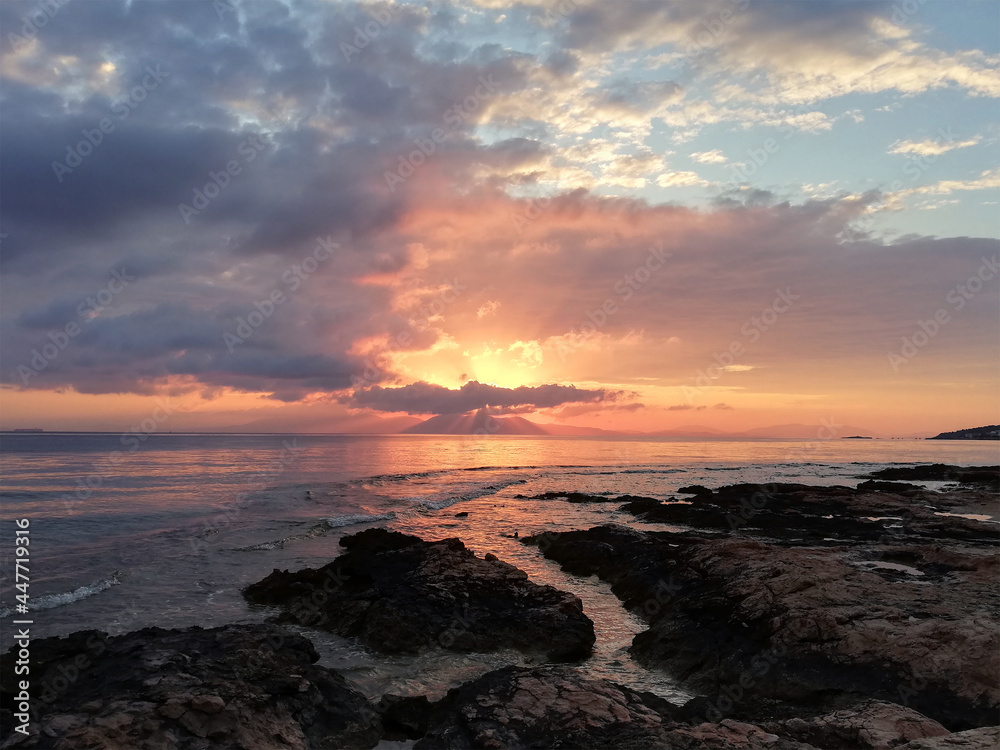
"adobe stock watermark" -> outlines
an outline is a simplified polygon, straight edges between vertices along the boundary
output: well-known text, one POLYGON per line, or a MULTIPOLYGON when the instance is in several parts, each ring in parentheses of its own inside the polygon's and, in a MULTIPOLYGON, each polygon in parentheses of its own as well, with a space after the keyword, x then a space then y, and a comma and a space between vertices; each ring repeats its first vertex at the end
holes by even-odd
POLYGON ((791 287, 776 290, 776 295, 770 306, 764 308, 759 316, 753 316, 742 324, 740 332, 747 342, 742 339, 735 339, 721 352, 712 353, 715 364, 698 370, 695 375, 695 387, 681 386, 689 404, 693 404, 695 396, 702 394, 704 388, 709 386, 730 368, 738 366, 739 359, 747 353, 747 346, 755 343, 778 322, 780 316, 789 311, 801 295, 793 293, 791 287))
POLYGON ((650 247, 644 260, 630 272, 626 274, 613 285, 613 291, 618 298, 609 296, 597 308, 587 311, 585 320, 578 329, 573 327, 569 333, 569 341, 564 337, 558 341, 556 349, 564 363, 567 355, 581 348, 607 324, 621 309, 621 305, 627 302, 662 269, 672 254, 664 250, 663 242, 660 243, 650 247))
MULTIPOLYGON (((758 489, 748 497, 744 496, 740 498, 740 506, 738 512, 727 512, 725 517, 731 531, 736 531, 749 523, 751 519, 764 510, 780 489, 779 484, 771 482, 765 485, 758 485, 758 489)), ((843 426, 832 418, 820 418, 821 426, 817 431, 816 440, 797 446, 786 454, 784 460, 790 463, 796 463, 810 460, 812 452, 820 449, 824 441, 832 440, 838 437, 843 426)))
MULTIPOLYGON (((903 365, 907 364, 921 352, 943 329, 953 319, 947 307, 941 307, 927 320, 917 320, 916 329, 911 335, 902 337, 900 350, 887 352, 888 362, 894 373, 898 373, 903 365)), ((964 309, 971 299, 981 291, 987 282, 995 278, 1000 272, 999 258, 995 255, 990 259, 983 257, 979 269, 964 282, 956 285, 945 296, 945 300, 956 313, 964 309)))
POLYGON ((87 298, 77 306, 76 313, 82 324, 75 319, 67 322, 62 328, 51 331, 47 334, 49 342, 37 348, 32 349, 30 359, 17 367, 16 373, 25 387, 31 379, 45 370, 83 329, 87 325, 98 318, 103 310, 110 305, 114 297, 122 292, 136 277, 127 274, 124 267, 120 270, 113 270, 109 281, 99 292, 87 298))
POLYGON ((234 3, 234 0, 212 0, 212 4, 219 20, 223 20, 226 14, 230 13, 238 15, 238 11, 234 3))
POLYGON ((360 54, 366 48, 388 27, 392 19, 392 15, 387 8, 380 8, 374 12, 366 6, 365 11, 373 18, 362 26, 353 27, 354 35, 351 44, 344 42, 340 42, 340 49, 346 61, 350 62, 352 57, 360 54))
POLYGON ((688 50, 686 54, 687 58, 695 58, 714 46, 719 39, 738 16, 750 6, 751 0, 729 0, 734 7, 724 7, 716 13, 709 19, 702 22, 702 27, 694 38, 694 43, 688 50))
POLYGON ((192 189, 192 200, 190 205, 182 202, 178 204, 179 213, 184 222, 189 225, 193 217, 197 216, 208 207, 212 200, 217 199, 223 190, 231 184, 233 177, 237 176, 242 173, 244 166, 254 161, 258 155, 267 149, 271 145, 265 142, 269 136, 265 133, 251 135, 239 144, 236 150, 242 160, 231 159, 218 172, 210 170, 208 174, 208 181, 203 187, 192 189))
MULTIPOLYGON (((937 137, 934 142, 935 148, 923 149, 924 153, 915 148, 907 148, 902 144, 895 144, 889 153, 894 154, 906 154, 906 161, 901 173, 908 178, 910 183, 916 183, 937 162, 941 155, 951 150, 952 145, 959 140, 952 130, 952 125, 946 128, 938 128, 937 137)), ((870 208, 851 222, 844 232, 844 237, 849 240, 864 239, 875 227, 876 210, 870 208)), ((890 198, 897 200, 902 196, 920 191, 918 187, 906 187, 903 180, 897 177, 888 185, 886 192, 890 198)))
POLYGON ((277 286, 262 299, 254 302, 254 310, 246 315, 237 318, 235 332, 226 331, 223 334, 223 340, 230 355, 235 352, 236 347, 246 342, 260 326, 273 316, 277 309, 289 299, 288 294, 294 293, 319 269, 320 265, 333 257, 332 251, 341 245, 328 238, 318 238, 316 248, 300 262, 291 266, 282 273, 280 278, 288 292, 281 286, 277 286))
MULTIPOLYGON (((781 145, 775 137, 769 137, 762 142, 759 148, 748 148, 746 154, 749 162, 740 162, 733 165, 729 184, 734 188, 738 188, 741 184, 746 182, 768 163, 771 157, 780 151, 781 145)), ((791 124, 783 123, 777 127, 778 133, 782 135, 784 140, 788 140, 795 133, 795 128, 791 124)))
MULTIPOLYGON (((65 162, 53 161, 52 167, 58 182, 62 183, 66 175, 70 174, 105 141, 106 136, 114 132, 117 126, 111 117, 102 117, 92 129, 84 128, 81 132, 84 138, 75 145, 66 145, 65 162)), ((141 82, 113 103, 110 110, 121 121, 126 120, 130 115, 170 74, 162 71, 160 64, 145 67, 146 74, 141 82)))
MULTIPOLYGON (((369 353, 364 362, 365 368, 360 375, 353 376, 351 380, 353 389, 363 389, 381 382, 386 373, 377 360, 392 351, 408 347, 413 341, 413 335, 408 331, 401 331, 389 343, 378 350, 369 353)), ((430 327, 431 319, 442 315, 446 308, 458 300, 462 292, 467 290, 467 286, 460 283, 456 277, 453 281, 445 282, 444 286, 430 302, 419 307, 420 317, 411 321, 416 327, 423 328, 430 327)))
POLYGON ((175 412, 174 405, 170 403, 169 398, 157 398, 155 407, 148 417, 133 425, 119 436, 119 442, 123 449, 112 451, 92 465, 89 475, 77 478, 77 490, 71 494, 63 494, 61 498, 65 508, 72 511, 74 502, 86 500, 99 488, 120 475, 120 467, 129 455, 138 451, 151 435, 159 431, 161 427, 175 412))
POLYGON ((892 5, 892 11, 890 19, 894 25, 902 27, 909 21, 909 17, 917 13, 926 4, 927 0, 900 0, 892 5))
POLYGON ((18 52, 36 38, 42 28, 46 27, 62 8, 73 0, 40 0, 37 9, 22 17, 23 24, 20 30, 20 35, 16 32, 9 32, 6 37, 11 44, 14 52, 18 52))
POLYGON ((576 0, 559 0, 556 4, 546 9, 540 20, 547 24, 552 25, 560 22, 568 18, 575 11, 579 9, 580 5, 576 0))
POLYGON ((509 214, 508 219, 516 231, 520 234, 527 225, 537 220, 552 204, 552 197, 548 195, 543 195, 538 197, 529 199, 521 212, 509 214))
MULTIPOLYGON (((303 447, 298 444, 298 438, 282 440, 280 453, 269 463, 261 468, 258 472, 247 477, 245 482, 249 492, 262 490, 271 485, 281 476, 298 463, 303 447)), ((251 503, 249 494, 244 494, 231 503, 219 514, 204 522, 198 536, 192 536, 189 540, 194 554, 202 554, 210 545, 206 538, 219 535, 222 531, 235 525, 246 507, 251 503)))
POLYGON ((466 97, 463 101, 448 108, 443 115, 443 126, 435 127, 428 136, 413 140, 416 147, 410 154, 398 156, 398 167, 394 171, 386 170, 384 176, 389 191, 394 192, 397 186, 403 183, 416 172, 417 168, 423 164, 435 153, 451 132, 455 132, 485 104, 497 91, 498 85, 493 79, 493 74, 478 77, 479 84, 473 93, 466 97))

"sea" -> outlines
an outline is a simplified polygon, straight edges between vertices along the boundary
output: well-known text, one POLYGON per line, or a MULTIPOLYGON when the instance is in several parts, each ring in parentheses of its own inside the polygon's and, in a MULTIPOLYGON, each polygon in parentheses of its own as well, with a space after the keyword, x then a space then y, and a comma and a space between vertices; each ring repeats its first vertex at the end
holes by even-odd
MULTIPOLYGON (((626 611, 603 581, 567 574, 519 539, 539 532, 584 529, 607 522, 668 531, 678 527, 640 523, 613 503, 572 504, 562 499, 530 499, 545 492, 583 492, 611 497, 628 494, 683 501, 676 490, 691 483, 713 487, 744 482, 788 482, 856 486, 865 474, 882 468, 938 462, 964 466, 1000 463, 1000 447, 996 442, 844 439, 807 441, 591 437, 164 434, 52 433, 0 433, 0 629, 12 633, 12 619, 30 618, 33 639, 93 628, 115 635, 151 626, 174 628, 264 621, 278 610, 246 603, 240 590, 275 570, 319 567, 340 554, 339 539, 377 525, 433 540, 457 536, 480 556, 490 552, 525 571, 533 581, 576 593, 596 628, 594 655, 578 666, 586 672, 681 703, 690 696, 667 673, 642 668, 627 652, 633 636, 647 628, 642 618, 626 611), (29 532, 29 612, 18 615, 14 577, 16 529, 26 524, 29 532)), ((323 665, 335 668, 372 699, 388 692, 438 697, 451 687, 506 664, 529 664, 528 656, 506 651, 477 656, 442 652, 388 657, 372 653, 352 640, 309 628, 296 628, 314 642, 323 665)))

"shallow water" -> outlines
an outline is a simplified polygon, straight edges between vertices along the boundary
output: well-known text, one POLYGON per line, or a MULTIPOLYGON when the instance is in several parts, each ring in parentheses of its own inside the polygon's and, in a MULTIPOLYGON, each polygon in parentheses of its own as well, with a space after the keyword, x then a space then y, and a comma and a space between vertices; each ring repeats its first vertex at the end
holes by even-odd
MULTIPOLYGON (((603 581, 569 575, 512 536, 581 528, 611 522, 668 530, 668 525, 638 523, 612 503, 579 504, 518 498, 553 491, 578 491, 613 497, 627 493, 669 500, 681 486, 777 481, 856 486, 859 475, 888 466, 935 462, 971 465, 997 463, 996 445, 932 441, 743 441, 563 438, 396 436, 275 436, 152 435, 135 454, 124 453, 117 435, 5 435, 0 442, 3 471, 0 539, 13 540, 15 518, 29 518, 31 541, 31 615, 34 638, 92 628, 121 633, 147 626, 178 627, 264 620, 273 610, 247 606, 239 591, 277 568, 319 567, 340 553, 339 538, 377 524, 430 539, 458 537, 480 556, 489 552, 527 572, 533 581, 573 592, 582 599, 599 635, 594 655, 581 666, 586 672, 679 701, 686 696, 667 675, 644 670, 625 651, 644 621, 624 610, 603 581)), ((439 694, 469 677, 524 658, 511 653, 464 657, 443 653, 387 660, 334 635, 310 632, 326 664, 339 668, 373 698, 383 692, 439 694)), ((2 544, 0 578, 0 622, 13 618, 13 544, 2 544)))

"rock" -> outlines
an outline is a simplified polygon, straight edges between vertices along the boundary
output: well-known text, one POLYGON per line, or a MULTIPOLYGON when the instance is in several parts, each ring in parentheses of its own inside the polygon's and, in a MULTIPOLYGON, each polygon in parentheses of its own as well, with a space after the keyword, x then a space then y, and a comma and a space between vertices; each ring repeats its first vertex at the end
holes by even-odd
POLYGON ((416 653, 435 646, 458 652, 488 652, 508 647, 556 661, 570 661, 588 656, 595 641, 593 623, 583 613, 580 598, 548 586, 540 586, 529 581, 526 574, 503 561, 477 558, 458 538, 427 543, 416 537, 380 529, 370 529, 340 540, 347 552, 319 570, 277 571, 244 591, 250 602, 281 605, 285 610, 280 619, 321 628, 349 637, 356 637, 375 650, 391 653, 416 653))
POLYGON ((691 533, 704 537, 706 531, 737 535, 756 534, 790 543, 805 543, 830 546, 850 542, 875 542, 886 534, 886 527, 904 519, 901 541, 922 541, 927 543, 950 540, 980 544, 997 544, 995 528, 977 521, 939 516, 939 509, 967 513, 966 506, 987 507, 996 512, 996 494, 976 485, 938 493, 905 483, 863 482, 856 488, 839 486, 819 487, 788 483, 730 485, 711 491, 696 485, 682 489, 697 495, 691 503, 663 502, 648 498, 634 498, 620 508, 645 522, 687 526, 700 531, 691 533))
MULTIPOLYGON (((167 630, 151 628, 113 637, 98 631, 85 631, 62 638, 41 639, 32 642, 32 674, 37 674, 35 702, 43 732, 15 746, 80 750, 97 747, 107 750, 206 748, 221 750, 251 750, 280 747, 302 750, 314 747, 370 748, 378 743, 381 733, 380 717, 365 698, 336 673, 313 664, 319 658, 308 640, 272 625, 233 625, 214 629, 167 630)), ((3 663, 3 703, 10 706, 13 661, 8 654, 3 663)))
POLYGON ((763 728, 781 735, 825 748, 853 748, 857 750, 888 750, 915 739, 945 736, 951 734, 942 725, 908 708, 896 704, 877 701, 866 701, 847 709, 807 719, 798 718, 781 722, 763 723, 763 728))
POLYGON ((968 730, 944 736, 927 739, 919 739, 898 747, 898 750, 994 750, 1000 746, 1000 726, 991 727, 968 730))
POLYGON ((566 667, 521 668, 510 667, 492 672, 449 692, 432 710, 425 736, 415 744, 415 750, 444 750, 472 748, 617 748, 632 750, 671 748, 693 750, 700 748, 759 750, 807 750, 810 746, 773 736, 756 727, 729 722, 692 727, 674 719, 676 707, 649 693, 640 694, 609 681, 585 679, 577 670, 566 667))
POLYGON ((529 499, 546 500, 564 500, 575 504, 616 502, 613 498, 606 496, 571 491, 569 492, 547 492, 527 498, 529 499))
POLYGON ((456 519, 457 518, 464 518, 469 516, 469 512, 465 511, 461 512, 459 512, 455 514, 456 519))
POLYGON ((909 467, 891 467, 873 472, 867 476, 876 479, 896 480, 901 479, 957 482, 962 484, 981 485, 988 487, 995 491, 1000 491, 1000 466, 961 467, 942 464, 932 464, 909 467))
POLYGON ((43 732, 50 737, 57 737, 85 723, 87 717, 73 714, 56 714, 48 717, 45 721, 43 732))
POLYGON ((858 484, 857 490, 862 491, 889 492, 895 493, 924 492, 923 488, 916 485, 905 483, 874 480, 869 480, 858 484))
POLYGON ((678 493, 683 494, 690 494, 698 496, 711 496, 713 491, 701 485, 690 485, 678 489, 678 493))
POLYGON ((133 722, 133 717, 126 713, 118 713, 99 717, 93 719, 93 724, 107 729, 117 730, 125 727, 133 722))
POLYGON ((388 694, 383 696, 376 706, 376 710, 381 714, 384 731, 383 738, 391 740, 397 740, 418 739, 426 733, 432 705, 425 696, 406 697, 388 694))
POLYGON ((993 624, 1000 613, 995 591, 1000 559, 993 546, 861 545, 859 551, 849 546, 784 546, 741 538, 708 538, 610 525, 583 531, 546 534, 529 540, 574 574, 595 573, 612 584, 612 590, 629 608, 648 618, 651 627, 634 638, 631 651, 642 664, 666 669, 681 678, 685 687, 708 695, 702 715, 711 722, 724 718, 753 719, 778 705, 786 716, 835 710, 867 698, 905 704, 954 731, 995 724, 1000 706, 1000 639, 993 624), (892 558, 909 560, 916 574, 894 569, 871 573, 862 563, 884 565, 892 558))
POLYGON ((669 748, 681 750, 699 750, 703 748, 713 750, 820 750, 812 745, 786 739, 770 733, 754 725, 729 719, 716 723, 705 723, 689 728, 679 728, 669 733, 669 748))
POLYGON ((225 707, 225 701, 217 695, 211 695, 207 696, 197 696, 191 699, 189 704, 192 709, 198 711, 208 714, 215 714, 221 712, 225 707))

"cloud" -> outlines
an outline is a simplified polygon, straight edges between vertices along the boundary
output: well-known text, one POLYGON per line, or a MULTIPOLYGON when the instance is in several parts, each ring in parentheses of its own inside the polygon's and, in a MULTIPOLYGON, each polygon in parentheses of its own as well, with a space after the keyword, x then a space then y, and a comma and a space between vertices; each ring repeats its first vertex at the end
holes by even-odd
MULTIPOLYGON (((222 15, 208 2, 143 3, 107 0, 67 3, 28 46, 1 39, 4 157, 0 164, 2 263, 0 382, 18 388, 142 394, 177 388, 216 397, 234 390, 279 399, 344 398, 358 378, 376 387, 357 396, 385 406, 441 407, 544 408, 550 402, 604 406, 616 390, 538 391, 504 399, 509 389, 453 391, 426 382, 460 373, 489 381, 473 356, 485 343, 507 369, 530 364, 545 382, 686 384, 772 302, 776 289, 794 288, 803 300, 762 336, 749 356, 723 373, 750 388, 760 374, 814 382, 837 371, 829 362, 877 361, 998 248, 994 240, 968 237, 843 240, 852 222, 880 201, 913 194, 944 195, 999 186, 996 169, 963 179, 941 173, 937 182, 886 196, 828 194, 802 201, 749 184, 693 207, 656 203, 659 189, 717 187, 696 172, 671 170, 665 162, 671 137, 694 139, 708 124, 742 132, 745 125, 819 133, 856 124, 823 97, 947 87, 986 96, 996 87, 995 58, 979 51, 936 51, 920 40, 918 26, 889 28, 890 2, 577 2, 562 18, 545 17, 552 3, 480 1, 509 15, 504 29, 524 20, 538 47, 485 34, 495 18, 387 2, 392 19, 357 55, 346 59, 340 47, 369 16, 357 2, 259 0, 222 15), (60 182, 53 169, 107 117, 114 126, 60 182), (77 312, 121 268, 136 279, 92 316, 77 312), (81 332, 24 380, 18 371, 72 322, 81 332), (122 117, 114 109, 159 64, 168 76, 122 117), (673 67, 634 69, 623 63, 661 46, 673 67), (726 7, 735 12, 720 34, 695 50, 701 30, 726 7), (319 238, 330 238, 340 246, 313 271, 303 272, 319 238), (214 194, 188 223, 178 210, 200 193, 214 194), (239 345, 225 339, 253 315, 261 321, 239 345), (385 182, 403 161, 413 170, 400 185, 385 182), (251 137, 267 143, 250 161, 244 148, 251 137), (651 246, 672 253, 664 264, 650 263, 651 246), (416 390, 377 387, 412 382, 416 390), (275 291, 286 300, 269 309, 275 291)), ((925 355, 972 368, 990 345, 992 287, 971 303, 925 355)), ((16 30, 36 2, 0 2, 0 27, 16 30)), ((897 152, 931 156, 927 141, 905 141, 897 152)), ((723 164, 720 148, 691 154, 698 163, 723 164)))
POLYGON ((657 177, 656 182, 658 186, 666 188, 671 187, 679 187, 702 186, 707 185, 710 183, 693 171, 676 171, 663 174, 657 177))
POLYGON ((940 180, 930 184, 899 190, 888 194, 886 201, 889 208, 900 208, 902 199, 914 195, 946 195, 958 192, 985 190, 1000 188, 1000 168, 986 169, 976 178, 968 180, 940 180))
POLYGON ((889 153, 894 154, 913 154, 921 156, 937 156, 956 149, 967 148, 979 144, 981 140, 980 135, 963 141, 958 141, 942 139, 938 140, 908 141, 902 141, 895 144, 891 147, 889 153))
POLYGON ((495 315, 501 305, 500 301, 493 300, 489 300, 477 309, 477 317, 481 319, 495 315))
POLYGON ((460 414, 484 408, 517 409, 528 410, 548 408, 571 403, 601 403, 618 399, 623 394, 605 389, 582 389, 577 387, 552 384, 529 387, 506 388, 470 381, 457 390, 424 382, 419 382, 398 388, 385 388, 377 386, 356 392, 347 401, 353 406, 367 408, 383 412, 404 412, 410 414, 460 414))
POLYGON ((704 152, 697 152, 690 154, 690 158, 701 163, 716 164, 726 163, 728 160, 724 155, 720 149, 714 149, 713 150, 704 152))

